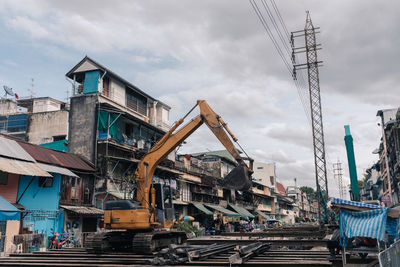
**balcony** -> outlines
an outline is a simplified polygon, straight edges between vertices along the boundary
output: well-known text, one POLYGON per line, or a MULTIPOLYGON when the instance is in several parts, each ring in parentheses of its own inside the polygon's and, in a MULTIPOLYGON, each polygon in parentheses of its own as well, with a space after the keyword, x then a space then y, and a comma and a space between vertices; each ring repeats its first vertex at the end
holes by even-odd
POLYGON ((262 211, 266 211, 271 212, 273 211, 271 206, 263 204, 259 204, 257 207, 258 210, 262 211))

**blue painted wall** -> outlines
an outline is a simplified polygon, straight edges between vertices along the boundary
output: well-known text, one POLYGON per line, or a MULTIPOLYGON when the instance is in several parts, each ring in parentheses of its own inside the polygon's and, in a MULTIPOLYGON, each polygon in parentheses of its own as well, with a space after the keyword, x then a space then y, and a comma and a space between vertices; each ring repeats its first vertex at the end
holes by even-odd
POLYGON ((95 93, 98 91, 98 84, 100 76, 99 77, 100 73, 99 70, 94 70, 96 71, 89 71, 85 73, 85 77, 84 84, 83 92, 84 94, 95 93))
POLYGON ((22 205, 26 207, 27 214, 23 220, 23 227, 27 227, 36 232, 50 235, 52 231, 62 232, 63 228, 64 214, 63 210, 59 210, 61 175, 56 173, 51 173, 53 176, 53 183, 52 187, 39 187, 39 177, 25 176, 21 175, 18 190, 18 199, 33 177, 34 179, 19 202, 22 205))
MULTIPOLYGON (((39 187, 39 177, 35 177, 32 183, 27 190, 21 199, 19 203, 20 204, 30 209, 39 209, 58 210, 60 197, 61 176, 60 174, 52 173, 53 177, 53 187, 39 187)), ((19 184, 17 200, 18 199, 31 180, 33 176, 25 176, 21 175, 19 184)))

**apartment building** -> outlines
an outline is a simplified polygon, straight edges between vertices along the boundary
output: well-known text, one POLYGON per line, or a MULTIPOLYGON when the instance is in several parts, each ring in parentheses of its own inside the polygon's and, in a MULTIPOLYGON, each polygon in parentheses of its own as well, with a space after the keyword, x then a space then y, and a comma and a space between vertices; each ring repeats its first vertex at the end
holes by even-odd
POLYGON ((68 107, 67 103, 48 97, 39 97, 37 98, 30 98, 14 99, 6 98, 0 99, 0 133, 6 134, 11 136, 16 137, 34 144, 41 144, 68 139, 68 107))
MULTIPOLYGON (((65 75, 72 84, 73 95, 70 101, 69 130, 68 151, 82 156, 95 165, 99 176, 95 185, 96 189, 95 198, 96 205, 101 208, 106 200, 129 198, 135 188, 133 176, 137 165, 141 158, 165 133, 169 128, 169 106, 154 98, 101 64, 86 56, 65 75)), ((176 156, 172 155, 167 160, 163 161, 154 176, 154 182, 160 185, 168 187, 175 185, 179 173, 165 166, 172 166, 176 156)))

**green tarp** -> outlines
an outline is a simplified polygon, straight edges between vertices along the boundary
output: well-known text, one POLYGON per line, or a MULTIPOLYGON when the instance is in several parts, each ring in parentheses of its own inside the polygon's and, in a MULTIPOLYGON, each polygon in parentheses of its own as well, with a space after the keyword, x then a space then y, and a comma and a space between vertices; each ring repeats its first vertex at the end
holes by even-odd
POLYGON ((258 209, 254 210, 261 216, 266 219, 269 220, 270 219, 269 216, 268 216, 264 213, 258 210, 258 209))
POLYGON ((207 215, 213 215, 213 212, 209 210, 203 205, 199 203, 193 203, 194 206, 198 209, 203 212, 207 215))
POLYGON ((60 151, 67 152, 68 149, 67 145, 68 141, 64 139, 65 140, 61 140, 48 143, 40 144, 40 146, 46 147, 51 149, 60 151))
POLYGON ((224 215, 232 217, 238 217, 241 216, 237 213, 224 208, 220 206, 208 204, 204 204, 207 206, 215 210, 222 212, 224 215))
POLYGON ((111 126, 109 130, 109 133, 112 137, 117 138, 118 136, 118 122, 114 120, 116 120, 118 118, 119 114, 115 113, 110 113, 106 111, 101 110, 99 114, 99 121, 98 130, 101 132, 107 132, 108 125, 112 125, 111 126))
POLYGON ((229 204, 235 211, 241 215, 241 217, 253 219, 252 218, 256 217, 252 214, 247 210, 246 209, 239 206, 233 204, 229 204))

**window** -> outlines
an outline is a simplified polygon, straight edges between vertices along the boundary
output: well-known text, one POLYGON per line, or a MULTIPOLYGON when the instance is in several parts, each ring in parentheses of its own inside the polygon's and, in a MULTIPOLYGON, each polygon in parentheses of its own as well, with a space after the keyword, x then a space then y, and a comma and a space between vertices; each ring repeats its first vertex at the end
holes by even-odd
POLYGON ((7 185, 8 183, 8 173, 2 172, 0 170, 0 185, 7 185))
POLYGON ((270 179, 271 185, 274 185, 274 176, 270 176, 270 179))
POLYGON ((257 169, 265 169, 262 167, 257 167, 257 169))
POLYGON ((53 185, 53 178, 47 177, 39 177, 39 187, 52 187, 53 185))
POLYGON ((66 139, 66 135, 56 135, 58 136, 53 136, 53 141, 57 141, 64 140, 66 139))
POLYGON ((126 103, 127 107, 141 114, 146 116, 147 114, 147 99, 131 90, 127 89, 126 92, 126 103))

